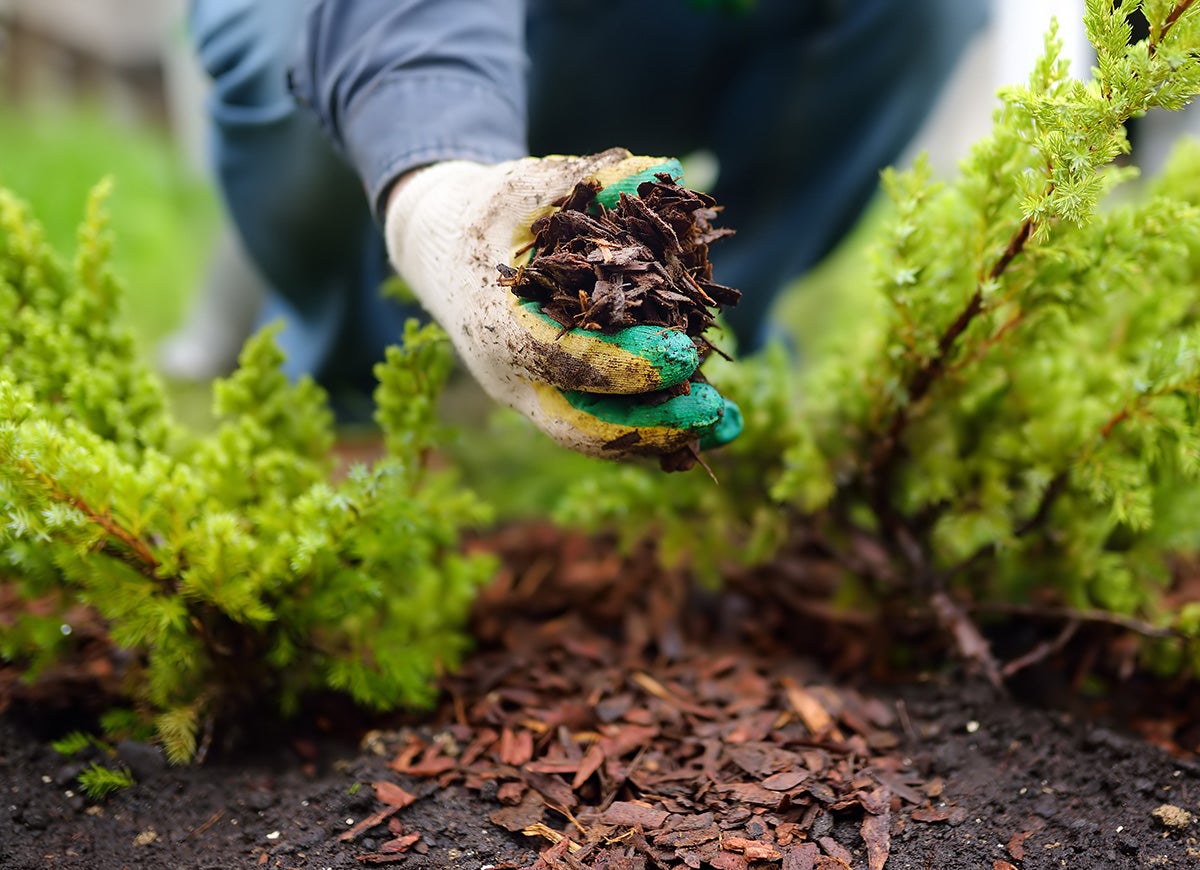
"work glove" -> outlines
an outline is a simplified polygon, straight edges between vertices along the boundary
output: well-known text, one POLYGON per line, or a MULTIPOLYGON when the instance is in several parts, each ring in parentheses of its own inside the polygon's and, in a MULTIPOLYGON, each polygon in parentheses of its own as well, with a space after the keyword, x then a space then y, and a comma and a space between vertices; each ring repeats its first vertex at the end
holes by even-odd
POLYGON ((692 383, 688 392, 665 400, 648 395, 689 381, 700 361, 694 342, 682 331, 641 324, 612 334, 578 328, 566 330, 531 302, 524 302, 500 283, 499 264, 517 268, 532 258, 530 226, 584 178, 595 178, 603 187, 598 200, 613 207, 621 191, 635 195, 638 185, 665 171, 678 179, 683 173, 678 161, 634 156, 619 148, 591 156, 531 158, 491 165, 456 160, 435 164, 404 179, 389 200, 384 228, 393 266, 432 316, 445 330, 468 370, 492 398, 521 412, 559 444, 585 454, 615 459, 633 455, 671 455, 699 441, 700 448, 718 446, 735 438, 743 426, 738 408, 706 383, 692 383))

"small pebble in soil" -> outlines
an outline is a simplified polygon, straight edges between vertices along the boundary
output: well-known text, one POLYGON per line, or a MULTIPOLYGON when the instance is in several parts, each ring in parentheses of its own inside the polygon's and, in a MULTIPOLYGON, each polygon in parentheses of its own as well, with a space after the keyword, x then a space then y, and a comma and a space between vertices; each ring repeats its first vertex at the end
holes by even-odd
POLYGON ((44 830, 49 826, 50 822, 49 814, 40 808, 36 807, 27 807, 19 812, 16 817, 25 827, 34 830, 44 830))
POLYGON ((115 749, 117 757, 128 768, 137 782, 145 783, 158 776, 166 767, 166 762, 160 750, 156 747, 143 743, 127 740, 117 742, 115 749))
POLYGON ((248 793, 244 799, 245 805, 256 811, 261 812, 273 806, 276 802, 276 797, 272 792, 265 790, 256 790, 248 793))
POLYGON ((1193 820, 1193 815, 1188 811, 1173 804, 1163 804, 1152 811, 1151 815, 1161 824, 1168 829, 1180 830, 1189 826, 1193 820))
POLYGON ((54 782, 60 786, 68 786, 73 784, 84 768, 83 763, 71 763, 65 765, 58 770, 54 777, 54 782))

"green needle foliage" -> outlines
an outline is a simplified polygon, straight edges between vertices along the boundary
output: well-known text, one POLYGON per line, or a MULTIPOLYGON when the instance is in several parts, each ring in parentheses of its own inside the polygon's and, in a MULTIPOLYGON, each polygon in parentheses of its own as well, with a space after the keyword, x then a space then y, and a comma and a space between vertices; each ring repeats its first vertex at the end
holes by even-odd
POLYGON ((437 329, 409 326, 403 342, 380 367, 377 399, 389 454, 372 467, 356 466, 342 482, 332 483, 332 418, 321 390, 308 381, 290 385, 280 370, 282 358, 269 330, 247 342, 238 372, 215 386, 216 430, 204 437, 191 436, 172 420, 160 384, 136 354, 130 336, 117 319, 122 295, 107 266, 109 247, 101 204, 106 192, 102 185, 90 202, 73 267, 66 267, 45 243, 40 229, 19 200, 0 189, 0 586, 30 605, 0 636, 0 656, 24 664, 31 679, 69 648, 68 606, 81 601, 105 619, 113 643, 130 651, 126 687, 142 718, 150 718, 172 760, 192 758, 199 729, 266 697, 292 711, 304 693, 333 687, 374 708, 427 703, 433 696, 432 677, 457 661, 468 643, 463 628, 475 590, 491 573, 490 561, 458 551, 461 527, 487 519, 484 507, 446 472, 431 469, 425 454, 441 437, 433 412, 435 399, 453 363, 447 341, 437 329))
POLYGON ((116 768, 107 767, 97 762, 94 762, 79 774, 78 779, 83 790, 90 797, 96 800, 100 800, 109 795, 135 785, 135 780, 130 770, 123 766, 116 768))
MULTIPOLYGON (((797 528, 877 593, 959 594, 990 601, 1048 601, 1074 610, 1132 615, 1190 639, 1200 638, 1200 602, 1171 613, 1162 602, 1170 557, 1196 549, 1200 532, 1200 149, 1184 149, 1148 195, 1113 205, 1104 195, 1136 173, 1112 165, 1129 150, 1124 123, 1152 109, 1178 109, 1200 92, 1200 4, 1185 0, 1114 4, 1109 0, 1088 0, 1085 25, 1099 57, 1091 82, 1071 80, 1054 31, 1027 84, 1004 90, 991 136, 975 147, 953 183, 935 183, 925 165, 884 174, 892 214, 875 245, 870 295, 842 351, 795 377, 783 362, 761 359, 710 374, 748 412, 746 435, 713 462, 721 487, 696 479, 657 485, 633 468, 580 483, 563 508, 566 519, 614 520, 633 530, 655 523, 674 550, 716 565, 727 564, 731 532, 745 561, 760 561, 797 528), (1127 15, 1140 6, 1150 23, 1149 38, 1131 45, 1127 15), (880 558, 860 559, 864 539, 880 558)), ((1192 667, 1200 667, 1200 645, 1191 644, 1192 667)))
POLYGON ((1200 444, 1195 428, 1200 379, 1195 311, 1199 286, 1189 263, 1200 239, 1200 215, 1193 204, 1164 190, 1141 204, 1100 210, 1101 196, 1129 174, 1109 165, 1128 150, 1124 123, 1154 107, 1177 108, 1200 90, 1200 17, 1189 3, 1144 3, 1150 38, 1130 46, 1129 9, 1097 0, 1087 4, 1086 25, 1098 57, 1095 77, 1086 83, 1068 79, 1054 34, 1027 85, 1006 90, 992 136, 975 147, 955 185, 933 185, 924 167, 884 177, 896 213, 877 251, 875 286, 886 303, 886 315, 861 368, 829 372, 841 393, 812 416, 812 440, 798 445, 801 474, 779 482, 778 497, 810 499, 814 479, 831 482, 825 507, 844 527, 864 522, 917 585, 929 588, 959 581, 1009 597, 1055 587, 1070 605, 1131 612, 1151 606, 1168 549, 1191 547, 1200 528, 1188 515, 1200 444))

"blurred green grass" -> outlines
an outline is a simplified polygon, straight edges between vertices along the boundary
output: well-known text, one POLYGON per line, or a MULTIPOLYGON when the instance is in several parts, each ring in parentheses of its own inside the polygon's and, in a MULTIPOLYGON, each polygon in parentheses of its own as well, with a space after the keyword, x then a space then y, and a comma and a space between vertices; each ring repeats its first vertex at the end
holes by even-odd
POLYGON ((113 268, 128 290, 124 314, 147 353, 179 323, 201 275, 217 224, 217 204, 209 185, 188 167, 164 132, 120 123, 88 109, 23 109, 0 104, 0 183, 29 203, 54 248, 66 257, 72 254, 88 191, 108 175, 116 182, 108 204, 114 241, 113 268))

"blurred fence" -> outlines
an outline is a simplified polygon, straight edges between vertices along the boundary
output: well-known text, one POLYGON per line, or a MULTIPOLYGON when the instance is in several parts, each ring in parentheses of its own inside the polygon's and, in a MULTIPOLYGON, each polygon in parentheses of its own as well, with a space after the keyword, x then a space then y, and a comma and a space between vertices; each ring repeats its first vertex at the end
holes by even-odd
POLYGON ((9 102, 19 104, 88 102, 124 119, 165 124, 171 120, 167 85, 169 57, 182 41, 181 21, 184 0, 0 0, 0 91, 9 102))

